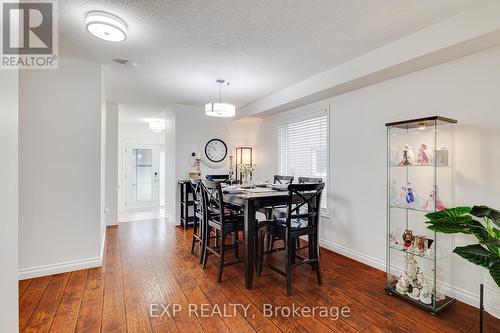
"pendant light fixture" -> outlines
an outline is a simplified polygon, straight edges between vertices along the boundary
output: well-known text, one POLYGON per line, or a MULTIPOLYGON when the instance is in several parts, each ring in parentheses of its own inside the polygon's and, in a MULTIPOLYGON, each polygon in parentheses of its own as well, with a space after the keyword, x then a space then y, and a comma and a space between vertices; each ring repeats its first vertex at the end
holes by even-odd
MULTIPOLYGON (((221 95, 222 87, 226 81, 223 79, 219 79, 216 81, 219 86, 219 102, 213 102, 205 104, 205 115, 215 117, 235 117, 235 105, 227 103, 222 103, 221 95)), ((229 82, 226 84, 229 85, 229 82)))

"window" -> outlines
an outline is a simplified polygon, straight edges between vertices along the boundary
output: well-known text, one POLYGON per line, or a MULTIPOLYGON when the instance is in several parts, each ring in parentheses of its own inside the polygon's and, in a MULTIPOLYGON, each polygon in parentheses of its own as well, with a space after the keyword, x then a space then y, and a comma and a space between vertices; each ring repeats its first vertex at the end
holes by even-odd
MULTIPOLYGON (((322 178, 324 183, 327 184, 328 157, 328 119, 326 110, 306 118, 285 121, 278 127, 279 147, 279 166, 280 174, 294 176, 296 181, 299 177, 315 177, 322 178)), ((327 189, 325 185, 325 189, 323 192, 321 205, 323 210, 327 210, 327 189)))

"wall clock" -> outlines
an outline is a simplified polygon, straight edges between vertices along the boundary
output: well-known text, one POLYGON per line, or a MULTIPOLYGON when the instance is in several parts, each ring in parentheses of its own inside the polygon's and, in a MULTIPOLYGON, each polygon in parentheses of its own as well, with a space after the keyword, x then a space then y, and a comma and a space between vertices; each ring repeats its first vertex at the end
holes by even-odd
POLYGON ((222 161, 226 158, 227 154, 227 146, 224 141, 223 141, 219 139, 210 139, 205 146, 205 154, 208 159, 212 162, 213 162, 217 163, 222 161))

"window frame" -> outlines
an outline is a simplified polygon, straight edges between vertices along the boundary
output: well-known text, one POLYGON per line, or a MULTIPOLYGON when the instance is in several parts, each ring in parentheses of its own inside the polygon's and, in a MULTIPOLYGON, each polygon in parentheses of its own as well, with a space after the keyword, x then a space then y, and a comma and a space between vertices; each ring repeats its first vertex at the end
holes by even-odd
POLYGON ((294 123, 304 121, 326 115, 326 154, 327 152, 326 161, 326 180, 325 184, 326 190, 326 207, 321 207, 321 216, 329 219, 332 211, 331 193, 330 165, 331 165, 330 142, 330 105, 320 107, 315 107, 313 112, 311 108, 296 110, 301 113, 292 112, 279 120, 276 130, 279 159, 278 164, 278 168, 281 173, 281 160, 280 129, 284 126, 294 123))

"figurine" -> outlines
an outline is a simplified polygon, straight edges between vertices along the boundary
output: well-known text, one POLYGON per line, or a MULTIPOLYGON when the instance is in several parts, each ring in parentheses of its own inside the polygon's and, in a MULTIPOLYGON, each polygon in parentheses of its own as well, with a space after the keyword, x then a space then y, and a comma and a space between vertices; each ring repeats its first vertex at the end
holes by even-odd
POLYGON ((438 210, 436 211, 446 210, 446 206, 443 203, 438 194, 438 187, 434 185, 434 189, 429 196, 429 197, 425 202, 422 208, 425 210, 431 211, 438 210))
MULTIPOLYGON (((392 200, 393 199, 392 205, 398 207, 405 207, 406 205, 406 198, 405 200, 406 194, 406 189, 405 187, 401 187, 401 188, 398 195, 394 193, 392 200)), ((394 190, 391 190, 391 194, 393 191, 394 190)))
POLYGON ((412 299, 419 300, 419 298, 420 290, 417 288, 413 288, 411 293, 408 293, 408 296, 412 298, 412 299))
POLYGON ((415 246, 419 253, 423 254, 425 252, 426 248, 426 237, 421 235, 419 235, 415 237, 415 246))
POLYGON ((408 248, 411 247, 414 238, 412 232, 412 231, 407 229, 403 234, 404 247, 408 248))
POLYGON ((406 193, 405 198, 406 203, 411 206, 411 205, 415 203, 415 198, 412 187, 411 188, 411 183, 408 183, 406 188, 405 189, 406 193))
POLYGON ((400 277, 396 285, 396 291, 402 294, 406 294, 408 291, 409 287, 409 283, 407 278, 405 274, 403 273, 400 277))
POLYGON ((425 144, 421 144, 419 149, 418 154, 417 164, 424 165, 429 165, 430 163, 430 157, 427 151, 427 145, 425 144))
POLYGON ((432 289, 430 285, 426 283, 422 288, 420 291, 419 299, 422 303, 426 304, 430 304, 432 301, 432 289))
POLYGON ((417 262, 414 255, 409 253, 405 253, 405 259, 407 268, 405 272, 406 275, 409 280, 410 285, 414 287, 418 286, 417 285, 415 279, 416 281, 418 270, 419 272, 419 267, 417 266, 417 262))
POLYGON ((403 158, 401 162, 400 161, 400 166, 409 166, 413 164, 414 154, 409 145, 405 145, 403 152, 403 158))

